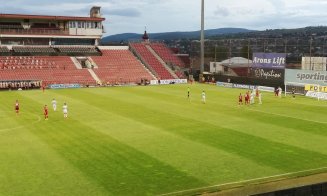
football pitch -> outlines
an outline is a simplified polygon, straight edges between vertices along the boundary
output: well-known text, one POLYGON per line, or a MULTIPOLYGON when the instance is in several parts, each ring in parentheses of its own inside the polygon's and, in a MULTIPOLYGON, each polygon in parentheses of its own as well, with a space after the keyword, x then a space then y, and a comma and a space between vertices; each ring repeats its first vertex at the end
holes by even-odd
POLYGON ((254 180, 302 175, 306 173, 327 171, 327 102, 297 96, 294 100, 290 97, 276 98, 273 93, 262 93, 263 105, 237 106, 239 92, 243 94, 246 90, 234 89, 227 89, 211 85, 188 85, 94 88, 56 90, 12 91, 0 92, 0 195, 139 195, 186 194, 213 189, 219 189, 219 185, 238 183, 242 184, 254 180), (17 117, 13 109, 16 98, 20 103, 21 113, 17 117), (68 119, 63 119, 62 106, 65 101, 68 106, 68 119), (46 103, 49 107, 49 120, 44 120, 43 107, 46 103), (51 101, 54 97, 58 103, 58 111, 52 111, 51 101), (201 104, 201 90, 206 91, 207 103, 201 104), (187 87, 190 87, 190 100, 187 99, 187 87))

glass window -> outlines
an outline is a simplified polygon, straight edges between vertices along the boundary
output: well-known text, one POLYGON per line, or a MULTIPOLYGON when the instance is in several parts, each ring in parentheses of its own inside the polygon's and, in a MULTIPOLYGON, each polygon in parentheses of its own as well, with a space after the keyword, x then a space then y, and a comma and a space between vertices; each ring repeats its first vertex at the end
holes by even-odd
POLYGON ((76 28, 76 22, 74 21, 70 22, 72 23, 72 28, 76 28))

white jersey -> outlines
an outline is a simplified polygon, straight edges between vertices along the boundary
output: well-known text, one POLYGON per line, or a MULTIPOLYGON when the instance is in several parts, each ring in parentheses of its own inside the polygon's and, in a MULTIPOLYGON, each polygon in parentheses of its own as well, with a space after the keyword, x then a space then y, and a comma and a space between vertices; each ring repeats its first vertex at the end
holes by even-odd
POLYGON ((278 95, 281 96, 282 94, 282 89, 280 88, 278 88, 278 95))
POLYGON ((255 96, 252 92, 250 95, 250 104, 254 104, 254 96, 255 96))
POLYGON ((52 102, 53 110, 56 111, 57 105, 57 104, 56 100, 53 100, 52 102))
POLYGON ((205 92, 202 92, 201 97, 202 95, 202 103, 205 103, 206 101, 206 96, 205 92))
POLYGON ((65 105, 63 107, 63 113, 67 114, 68 112, 68 107, 69 106, 65 105))

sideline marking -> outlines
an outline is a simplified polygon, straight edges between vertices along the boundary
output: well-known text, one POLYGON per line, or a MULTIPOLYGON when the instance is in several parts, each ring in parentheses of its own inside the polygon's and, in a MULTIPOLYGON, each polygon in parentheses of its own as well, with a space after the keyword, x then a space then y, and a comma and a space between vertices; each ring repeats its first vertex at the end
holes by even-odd
MULTIPOLYGON (((249 108, 251 107, 251 105, 247 107, 242 107, 245 108, 247 110, 257 112, 268 114, 279 116, 286 117, 290 118, 295 119, 306 121, 317 123, 323 124, 327 124, 327 122, 318 121, 302 118, 281 114, 271 112, 267 112, 259 110, 253 108, 249 108)), ((228 107, 236 109, 234 108, 241 108, 237 105, 221 104, 217 103, 219 102, 213 101, 215 103, 219 105, 228 107)), ((306 105, 308 104, 303 104, 306 105)))
MULTIPOLYGON (((203 189, 215 188, 219 188, 220 186, 233 185, 243 184, 247 182, 254 182, 259 180, 263 180, 273 178, 271 179, 278 177, 285 177, 296 174, 300 174, 303 173, 316 171, 323 170, 327 169, 327 167, 321 167, 323 168, 319 168, 313 169, 300 171, 296 172, 292 172, 276 175, 259 178, 249 179, 250 180, 239 181, 227 183, 215 185, 205 187, 201 187, 197 188, 184 190, 180 191, 172 192, 170 193, 160 194, 160 196, 166 196, 180 194, 188 192, 197 191, 202 191, 200 190, 206 191, 203 189)), ((231 189, 233 188, 232 186, 231 189)), ((312 175, 314 175, 313 173, 312 175)), ((269 183, 268 181, 267 183, 269 183)))
POLYGON ((19 129, 26 127, 28 127, 35 124, 39 123, 41 121, 41 117, 38 115, 28 112, 26 113, 22 113, 25 114, 31 114, 35 116, 37 116, 37 120, 32 122, 33 123, 31 123, 24 125, 19 126, 11 128, 0 129, 0 133, 1 133, 14 130, 19 129))
POLYGON ((292 116, 280 114, 276 113, 268 112, 263 111, 254 109, 252 108, 247 108, 247 110, 259 112, 267 114, 270 114, 279 116, 286 117, 290 118, 297 119, 305 121, 314 122, 314 123, 327 124, 327 122, 317 121, 308 119, 300 118, 292 116))

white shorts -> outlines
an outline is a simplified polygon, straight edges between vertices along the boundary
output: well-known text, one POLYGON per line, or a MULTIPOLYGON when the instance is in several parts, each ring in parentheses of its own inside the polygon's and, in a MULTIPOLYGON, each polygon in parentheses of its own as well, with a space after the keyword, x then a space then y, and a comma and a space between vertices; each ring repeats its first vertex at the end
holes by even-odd
POLYGON ((63 110, 64 115, 65 114, 68 114, 68 111, 67 110, 63 110))

